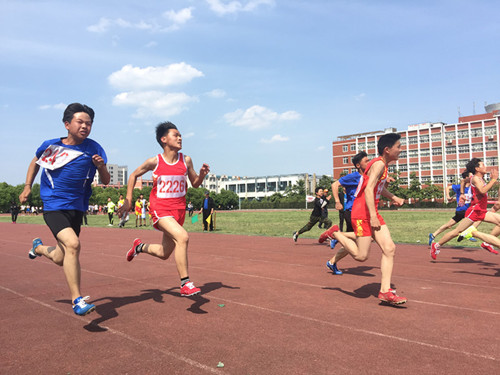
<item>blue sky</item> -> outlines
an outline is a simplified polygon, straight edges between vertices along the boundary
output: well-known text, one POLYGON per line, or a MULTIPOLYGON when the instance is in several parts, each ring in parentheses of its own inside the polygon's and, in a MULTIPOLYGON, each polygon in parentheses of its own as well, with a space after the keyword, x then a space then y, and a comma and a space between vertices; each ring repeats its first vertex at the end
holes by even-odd
POLYGON ((1 180, 13 184, 23 183, 28 165, 42 140, 66 135, 61 119, 65 105, 79 101, 94 108, 96 116, 91 136, 105 148, 110 163, 128 166, 130 171, 161 150, 155 140, 154 127, 160 121, 169 120, 177 125, 184 137, 183 151, 192 157, 197 171, 203 162, 210 164, 213 173, 246 176, 309 172, 319 174, 332 174, 331 143, 337 136, 392 127, 403 130, 410 124, 432 121, 457 122, 459 108, 462 115, 484 112, 484 103, 500 102, 500 51, 498 47, 500 2, 493 0, 460 1, 337 0, 259 0, 85 1, 3 0, 0 5, 0 50, 1 180))

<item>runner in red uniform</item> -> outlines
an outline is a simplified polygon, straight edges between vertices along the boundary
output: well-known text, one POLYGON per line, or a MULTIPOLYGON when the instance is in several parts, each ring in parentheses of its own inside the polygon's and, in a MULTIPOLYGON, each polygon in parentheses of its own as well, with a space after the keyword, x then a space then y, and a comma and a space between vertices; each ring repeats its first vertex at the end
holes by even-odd
POLYGON ((356 239, 354 240, 344 233, 340 232, 333 233, 333 237, 338 240, 347 252, 356 260, 362 262, 368 258, 372 237, 382 250, 381 269, 381 282, 380 291, 378 296, 379 300, 395 305, 406 303, 407 299, 396 294, 396 290, 391 288, 391 279, 396 247, 392 239, 388 228, 378 212, 377 207, 380 197, 383 196, 391 200, 394 205, 402 205, 404 200, 389 192, 385 187, 388 175, 387 166, 392 162, 397 160, 401 151, 400 135, 396 133, 389 133, 380 137, 377 145, 379 156, 371 161, 367 166, 360 180, 353 206, 351 217, 356 239))
POLYGON ((459 236, 459 241, 464 238, 476 237, 484 241, 481 247, 494 254, 499 254, 491 245, 500 248, 500 241, 495 234, 499 233, 500 221, 500 215, 492 211, 487 211, 488 192, 493 186, 497 180, 498 176, 498 168, 492 168, 490 181, 487 184, 484 180, 484 175, 488 172, 486 167, 482 161, 477 158, 473 158, 467 163, 466 168, 469 173, 473 174, 471 181, 471 190, 473 195, 471 203, 465 214, 465 217, 455 229, 445 234, 439 242, 432 242, 431 247, 430 256, 435 260, 440 252, 440 247, 457 236, 459 236), (493 228, 492 235, 477 231, 476 226, 483 221, 497 225, 493 228))
POLYGON ((188 262, 187 251, 189 236, 187 232, 182 226, 184 222, 186 205, 187 177, 195 188, 199 187, 210 170, 208 164, 203 164, 198 176, 193 167, 193 163, 191 158, 179 152, 182 148, 182 137, 176 126, 169 122, 162 122, 156 128, 156 139, 163 149, 163 153, 148 159, 132 173, 128 181, 127 196, 120 212, 128 212, 132 199, 133 191, 137 178, 149 171, 153 171, 153 178, 154 184, 150 197, 150 210, 155 228, 163 232, 162 244, 145 244, 140 239, 136 238, 126 256, 128 262, 140 253, 146 253, 164 260, 168 259, 173 252, 178 272, 181 279, 181 287, 180 292, 182 296, 191 296, 199 293, 200 289, 194 286, 188 275, 188 262))

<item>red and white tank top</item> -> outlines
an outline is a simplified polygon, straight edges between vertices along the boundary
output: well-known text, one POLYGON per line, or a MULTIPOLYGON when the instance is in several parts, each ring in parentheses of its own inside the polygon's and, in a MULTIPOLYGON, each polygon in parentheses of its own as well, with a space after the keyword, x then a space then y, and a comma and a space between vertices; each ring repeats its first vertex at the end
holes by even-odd
MULTIPOLYGON (((355 199, 353 205, 351 216, 352 218, 361 219, 367 219, 370 217, 367 205, 365 199, 365 190, 369 179, 368 172, 373 164, 378 161, 383 161, 382 157, 377 157, 369 162, 366 169, 360 179, 355 195, 355 199)), ((388 170, 387 165, 384 165, 384 170, 381 176, 377 182, 374 189, 375 207, 377 209, 380 198, 382 192, 386 184, 388 175, 388 170)))
MULTIPOLYGON (((487 211, 488 197, 487 193, 485 194, 481 194, 479 190, 475 185, 471 183, 471 187, 470 189, 472 193, 472 199, 469 207, 475 210, 478 210, 487 211)), ((487 184, 483 180, 483 186, 487 184)))
POLYGON ((166 162, 162 154, 157 154, 157 165, 153 172, 153 187, 150 196, 150 210, 157 210, 162 209, 166 210, 185 209, 186 205, 187 175, 187 167, 182 153, 179 153, 177 162, 170 164, 166 162))

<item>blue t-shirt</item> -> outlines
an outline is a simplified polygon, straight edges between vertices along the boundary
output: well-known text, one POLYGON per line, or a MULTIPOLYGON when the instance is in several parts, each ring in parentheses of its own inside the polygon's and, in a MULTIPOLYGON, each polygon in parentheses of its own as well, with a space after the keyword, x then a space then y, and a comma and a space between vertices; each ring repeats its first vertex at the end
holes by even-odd
POLYGON ((463 206, 459 206, 458 204, 460 199, 460 189, 461 185, 459 184, 455 184, 453 185, 452 186, 452 190, 455 192, 457 205, 456 211, 465 211, 469 208, 470 204, 470 196, 469 198, 470 187, 464 187, 464 193, 466 197, 466 202, 463 206))
POLYGON ((338 183, 344 187, 345 191, 345 199, 344 210, 352 211, 352 208, 356 192, 361 176, 361 174, 357 171, 340 178, 338 183))
POLYGON ((44 211, 69 210, 76 210, 85 212, 87 210, 89 199, 92 193, 91 185, 97 169, 92 161, 92 156, 97 154, 102 157, 105 163, 107 163, 107 158, 104 149, 96 142, 91 139, 85 139, 80 145, 64 145, 61 138, 57 138, 43 142, 36 152, 36 156, 39 160, 46 150, 50 145, 60 146, 84 153, 57 169, 51 170, 46 168, 42 168, 40 191, 41 198, 43 202, 44 211))

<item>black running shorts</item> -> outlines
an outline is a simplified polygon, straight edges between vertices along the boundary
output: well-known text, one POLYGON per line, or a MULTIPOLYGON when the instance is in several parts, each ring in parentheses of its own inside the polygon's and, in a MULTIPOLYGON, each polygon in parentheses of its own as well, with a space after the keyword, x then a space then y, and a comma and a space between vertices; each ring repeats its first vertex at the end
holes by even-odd
POLYGON ((61 210, 59 211, 54 211, 44 212, 43 216, 46 223, 56 239, 57 239, 57 234, 62 230, 66 228, 72 228, 78 237, 79 236, 82 222, 83 215, 83 211, 73 210, 61 210))
POLYGON ((465 216, 466 210, 461 210, 463 211, 457 211, 455 212, 455 216, 451 218, 457 223, 460 222, 465 216))

